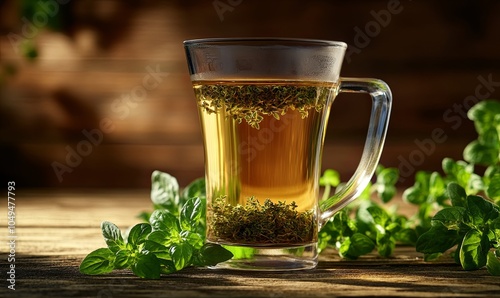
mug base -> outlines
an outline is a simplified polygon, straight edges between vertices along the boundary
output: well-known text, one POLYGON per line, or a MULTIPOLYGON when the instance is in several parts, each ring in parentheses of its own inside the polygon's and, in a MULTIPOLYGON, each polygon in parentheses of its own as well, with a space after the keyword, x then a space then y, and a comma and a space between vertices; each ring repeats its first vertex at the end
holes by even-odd
POLYGON ((209 266, 210 269, 228 269, 254 271, 280 271, 301 270, 314 269, 317 265, 318 261, 318 257, 317 243, 302 246, 286 247, 254 247, 230 245, 221 245, 225 248, 232 252, 234 257, 228 261, 220 263, 214 266, 209 266))

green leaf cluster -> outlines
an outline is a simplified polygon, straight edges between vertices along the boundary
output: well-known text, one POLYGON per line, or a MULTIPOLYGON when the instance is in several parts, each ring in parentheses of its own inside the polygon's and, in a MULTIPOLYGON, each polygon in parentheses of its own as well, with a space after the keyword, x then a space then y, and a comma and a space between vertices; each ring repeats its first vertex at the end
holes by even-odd
POLYGON ((453 182, 447 186, 447 192, 452 202, 452 206, 441 209, 433 216, 430 229, 420 236, 416 244, 416 250, 427 255, 435 256, 445 252, 456 246, 457 249, 454 255, 456 261, 466 270, 475 270, 487 266, 489 273, 496 275, 500 275, 498 268, 500 264, 500 260, 496 257, 500 251, 500 207, 492 202, 478 195, 467 195, 463 187, 457 183, 453 182), (495 250, 490 252, 491 248, 495 250))
MULTIPOLYGON (((409 218, 399 215, 396 209, 386 206, 396 192, 395 184, 398 179, 397 169, 385 169, 380 166, 376 173, 376 183, 367 187, 359 199, 337 214, 320 230, 320 248, 332 247, 338 250, 340 256, 353 259, 376 249, 381 256, 389 257, 397 244, 411 245, 424 254, 426 260, 433 260, 450 251, 457 262, 466 270, 473 270, 485 267, 493 275, 500 275, 500 102, 493 100, 486 100, 477 104, 469 110, 468 116, 474 123, 478 136, 477 140, 472 141, 464 150, 464 160, 442 159, 442 173, 422 171, 416 172, 414 185, 403 191, 404 201, 417 207, 417 212, 409 218), (375 193, 381 203, 371 201, 375 193), (486 168, 482 174, 477 170, 482 167, 486 168)), ((332 170, 326 170, 320 182, 325 189, 324 199, 328 198, 331 188, 341 186, 339 175, 332 170)))
POLYGON ((478 103, 469 110, 467 115, 473 122, 478 134, 478 138, 466 146, 463 153, 464 160, 456 161, 446 157, 442 163, 443 174, 422 172, 417 173, 415 185, 405 191, 403 195, 404 199, 411 203, 419 205, 419 215, 420 224, 417 228, 420 236, 417 243, 416 250, 425 254, 426 259, 430 260, 438 257, 443 253, 456 247, 454 254, 455 259, 465 270, 474 270, 486 266, 489 272, 494 275, 500 275, 500 268, 499 234, 498 213, 500 201, 500 102, 493 100, 486 100, 478 103), (482 167, 486 168, 482 174, 478 169, 482 167))
MULTIPOLYGON (((376 250, 380 256, 385 257, 391 256, 397 243, 408 244, 414 244, 417 239, 415 231, 410 226, 408 219, 404 216, 398 213, 396 209, 385 208, 384 204, 390 202, 396 193, 396 183, 399 177, 397 169, 379 166, 376 173, 377 181, 373 184, 369 184, 359 199, 337 213, 324 225, 319 233, 319 247, 322 251, 328 247, 336 249, 342 258, 355 259, 376 250), (373 195, 378 196, 380 204, 370 200, 373 195)), ((341 187, 338 177, 338 173, 330 169, 325 171, 320 180, 321 185, 325 187, 323 197, 327 198, 332 187, 341 187)))
MULTIPOLYGON (((151 198, 155 209, 149 216, 147 223, 140 223, 134 226, 127 232, 122 232, 115 224, 106 221, 101 224, 102 234, 107 245, 107 248, 100 248, 87 255, 80 265, 80 272, 90 275, 106 274, 116 269, 129 269, 138 277, 152 279, 158 279, 163 274, 169 274, 183 269, 190 266, 212 266, 232 258, 232 253, 217 244, 205 243, 205 186, 203 180, 195 180, 181 192, 176 179, 166 173, 155 171, 152 175, 152 187, 151 198)), ((144 218, 148 214, 144 213, 140 216, 144 218)))

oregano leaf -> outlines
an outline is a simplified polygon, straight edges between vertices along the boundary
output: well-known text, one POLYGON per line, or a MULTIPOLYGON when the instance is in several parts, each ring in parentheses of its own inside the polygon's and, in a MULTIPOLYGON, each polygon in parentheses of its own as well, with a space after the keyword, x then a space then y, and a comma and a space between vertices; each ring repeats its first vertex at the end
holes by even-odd
POLYGON ((475 270, 481 268, 485 266, 487 262, 487 255, 490 247, 488 235, 476 229, 471 229, 465 234, 460 250, 460 262, 462 266, 465 270, 475 270))
POLYGON ((453 182, 448 184, 447 189, 447 193, 451 200, 453 206, 458 207, 465 207, 465 203, 467 195, 464 188, 457 183, 453 182))
POLYGON ((196 197, 188 200, 184 205, 181 210, 180 217, 180 225, 182 230, 192 230, 196 229, 196 228, 199 223, 201 216, 203 213, 202 209, 205 207, 200 198, 196 197))
POLYGON ((181 243, 177 243, 172 245, 169 250, 170 255, 173 262, 177 270, 180 270, 190 265, 190 261, 193 253, 193 248, 189 243, 185 242, 181 243))
POLYGON ((497 257, 496 257, 494 253, 490 251, 489 253, 488 251, 487 262, 486 266, 488 271, 491 275, 497 276, 500 276, 500 259, 497 257))
POLYGON ((134 274, 139 277, 149 279, 158 279, 161 277, 161 273, 160 262, 154 254, 139 254, 131 268, 134 274))
POLYGON ((141 244, 145 241, 146 241, 148 235, 151 233, 152 229, 151 225, 146 223, 141 223, 136 225, 130 230, 128 235, 127 242, 133 246, 131 247, 135 247, 140 244, 141 244))
POLYGON ((79 267, 79 271, 84 274, 90 275, 94 275, 105 274, 111 272, 114 268, 114 262, 115 256, 113 252, 108 248, 100 248, 95 250, 87 255, 82 262, 79 267))
POLYGON ((116 225, 110 222, 106 221, 104 221, 101 225, 102 234, 107 245, 109 249, 115 253, 121 249, 125 247, 125 245, 121 231, 116 225))

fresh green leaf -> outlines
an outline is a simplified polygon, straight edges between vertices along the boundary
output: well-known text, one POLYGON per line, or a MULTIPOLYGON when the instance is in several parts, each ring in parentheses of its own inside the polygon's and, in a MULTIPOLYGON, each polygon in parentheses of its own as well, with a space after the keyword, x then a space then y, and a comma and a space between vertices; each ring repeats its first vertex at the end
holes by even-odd
POLYGON ((336 187, 339 185, 340 181, 340 174, 336 171, 332 169, 326 169, 323 174, 320 178, 319 182, 321 186, 326 186, 328 185, 332 187, 336 187))
POLYGON ((405 228, 394 234, 394 236, 395 240, 403 244, 415 246, 416 243, 418 238, 417 234, 415 230, 411 228, 405 228))
POLYGON ((450 158, 444 158, 442 161, 442 168, 445 173, 449 175, 456 176, 459 172, 459 171, 456 164, 454 160, 450 158))
POLYGON ((351 259, 356 259, 360 256, 372 252, 375 247, 375 244, 372 239, 363 234, 359 233, 354 233, 351 237, 347 237, 342 244, 339 250, 340 257, 351 259))
POLYGON ((497 173, 490 178, 488 184, 486 191, 487 196, 491 198, 496 201, 498 201, 500 198, 500 173, 497 173))
POLYGON ((350 236, 354 233, 355 229, 350 223, 350 219, 348 214, 346 210, 342 210, 335 214, 331 220, 331 227, 337 232, 340 237, 346 236, 350 236))
POLYGON ((122 269, 127 268, 131 265, 133 261, 132 253, 130 250, 122 249, 124 250, 120 250, 115 254, 114 267, 116 269, 122 269))
POLYGON ((327 169, 320 178, 319 181, 320 186, 324 186, 324 190, 322 199, 321 201, 323 202, 327 200, 330 196, 331 188, 339 186, 340 182, 340 176, 338 172, 334 170, 330 169, 327 169))
POLYGON ((184 202, 191 198, 198 197, 202 199, 206 198, 206 189, 205 180, 204 178, 200 178, 193 181, 185 187, 182 191, 182 196, 184 200, 184 202))
POLYGON ((114 268, 114 262, 115 256, 113 252, 108 248, 101 248, 92 252, 86 256, 82 262, 79 267, 79 271, 84 274, 90 275, 94 275, 105 274, 111 272, 114 268))
POLYGON ((169 229, 171 230, 160 230, 149 233, 148 240, 162 245, 167 247, 173 244, 182 242, 183 241, 181 236, 179 232, 173 229, 169 229))
POLYGON ((494 253, 490 251, 487 256, 487 262, 486 267, 489 273, 494 276, 500 276, 500 259, 497 257, 496 257, 494 253))
POLYGON ((464 161, 455 161, 450 158, 445 158, 443 161, 443 170, 448 176, 447 178, 451 181, 453 181, 465 188, 467 194, 474 194, 483 189, 484 187, 482 180, 480 176, 474 173, 474 165, 468 163, 464 161))
POLYGON ((189 243, 185 242, 181 243, 176 243, 171 246, 169 250, 170 255, 173 262, 177 270, 180 270, 190 265, 190 261, 193 254, 194 249, 193 248, 189 243))
POLYGON ((205 239, 204 235, 199 235, 201 234, 192 231, 186 230, 185 230, 180 233, 181 238, 188 243, 195 249, 199 249, 203 246, 205 239))
POLYGON ((415 176, 415 182, 414 186, 407 188, 403 193, 403 199, 408 202, 417 205, 423 204, 427 201, 428 197, 429 182, 431 174, 427 172, 423 171, 418 171, 415 176))
POLYGON ((181 231, 178 218, 169 211, 167 210, 158 209, 153 212, 150 219, 150 223, 153 231, 174 231, 179 232, 181 231))
POLYGON ((197 260, 199 261, 198 266, 214 266, 219 263, 229 260, 233 257, 233 253, 223 247, 219 245, 210 243, 205 243, 199 250, 197 256, 197 260))
POLYGON ((470 195, 467 198, 466 202, 468 213, 474 225, 479 226, 483 225, 490 220, 494 220, 498 217, 500 213, 497 206, 480 196, 470 195))
POLYGON ((397 192, 397 191, 396 187, 387 185, 386 184, 380 193, 380 196, 383 202, 386 203, 392 200, 395 196, 397 192))
POLYGON ((179 186, 178 182, 176 178, 166 173, 158 171, 154 171, 152 175, 151 200, 155 205, 168 210, 176 215, 178 214, 180 205, 179 186))
POLYGON ((367 210, 373 219, 374 223, 381 226, 381 227, 385 227, 390 218, 386 211, 377 205, 373 205, 369 207, 368 206, 367 210))
POLYGON ((452 202, 452 205, 456 207, 465 207, 465 203, 467 195, 464 188, 458 184, 454 182, 448 184, 447 191, 447 193, 450 198, 452 202))
POLYGON ((437 212, 435 216, 432 219, 432 224, 434 225, 441 224, 449 230, 459 230, 463 222, 465 213, 466 213, 466 209, 462 207, 449 207, 441 210, 437 212))
POLYGON ((445 194, 446 189, 444 179, 436 172, 432 172, 429 178, 429 196, 435 199, 436 200, 445 194))
POLYGON ((472 173, 468 179, 469 179, 467 185, 467 190, 469 194, 476 194, 481 191, 485 189, 485 184, 484 186, 483 180, 480 176, 474 173, 472 173))
POLYGON ((151 233, 152 229, 151 225, 146 223, 141 223, 136 225, 130 230, 130 231, 128 235, 127 243, 131 244, 134 247, 146 241, 148 235, 151 233))
POLYGON ((377 169, 377 183, 383 184, 386 185, 395 185, 399 178, 399 170, 396 168, 384 168, 379 165, 377 169))
POLYGON ((388 233, 378 233, 376 238, 377 250, 380 256, 384 257, 388 257, 392 255, 396 245, 395 239, 388 233))
POLYGON ((440 225, 433 226, 426 232, 419 237, 416 244, 416 251, 426 254, 443 253, 457 244, 459 237, 457 231, 453 230, 448 230, 444 225, 440 225))
POLYGON ((498 163, 498 152, 499 154, 498 148, 488 145, 483 144, 478 141, 473 141, 465 147, 463 155, 465 160, 471 163, 485 165, 495 164, 498 163))
POLYGON ((170 255, 168 251, 168 247, 164 245, 154 241, 150 240, 146 240, 143 246, 142 251, 154 254, 155 255, 159 258, 161 259, 165 259, 170 260, 170 255))
POLYGON ((101 228, 104 239, 108 247, 111 251, 115 253, 121 249, 126 247, 125 246, 125 245, 121 231, 116 225, 110 222, 106 221, 105 221, 101 223, 101 228))
POLYGON ((159 258, 158 260, 160 264, 160 267, 161 273, 166 274, 170 274, 176 272, 177 270, 175 267, 175 265, 172 260, 168 259, 161 259, 159 258))
POLYGON ((475 270, 481 268, 485 266, 487 262, 487 255, 490 247, 489 243, 489 239, 487 234, 475 229, 470 229, 467 233, 464 238, 460 250, 460 260, 462 267, 466 270, 475 270))
POLYGON ((183 230, 192 230, 196 229, 197 225, 198 225, 200 220, 203 213, 202 209, 206 208, 205 207, 200 198, 197 197, 190 199, 186 202, 182 208, 180 215, 180 225, 183 230))
POLYGON ((161 277, 161 273, 160 262, 154 254, 139 254, 131 268, 134 274, 139 277, 149 279, 158 279, 161 277))
POLYGON ((493 233, 495 238, 496 238, 497 248, 499 248, 500 250, 500 216, 490 222, 490 228, 493 233))
POLYGON ((469 110, 467 114, 468 118, 474 122, 476 130, 479 134, 483 134, 485 130, 486 130, 498 123, 495 116, 500 114, 500 103, 496 100, 484 100, 477 103, 472 107, 469 110))

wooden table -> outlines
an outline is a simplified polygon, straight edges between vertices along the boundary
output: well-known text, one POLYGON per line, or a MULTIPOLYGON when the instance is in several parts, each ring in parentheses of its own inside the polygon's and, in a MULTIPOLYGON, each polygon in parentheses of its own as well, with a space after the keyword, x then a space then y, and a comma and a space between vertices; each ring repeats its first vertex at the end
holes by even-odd
MULTIPOLYGON (((118 271, 102 276, 87 276, 79 273, 78 266, 85 255, 96 248, 105 247, 100 231, 100 223, 104 220, 109 220, 124 229, 138 222, 137 214, 151 209, 148 190, 140 191, 94 191, 51 193, 40 191, 20 191, 16 192, 15 254, 15 271, 15 291, 8 289, 6 279, 6 267, 2 266, 3 282, 0 297, 358 297, 362 296, 445 297, 500 297, 500 278, 491 276, 484 270, 469 272, 464 271, 450 259, 444 259, 434 263, 423 262, 421 254, 415 252, 413 248, 398 248, 393 258, 381 259, 374 254, 355 261, 341 260, 333 251, 322 253, 318 268, 310 271, 273 273, 265 272, 246 272, 192 268, 154 280, 146 280, 138 278, 128 271, 118 271)), ((6 212, 2 210, 1 225, 8 239, 6 212)), ((8 245, 2 240, 1 252, 9 250, 8 245)), ((8 259, 3 253, 2 264, 8 259)))

